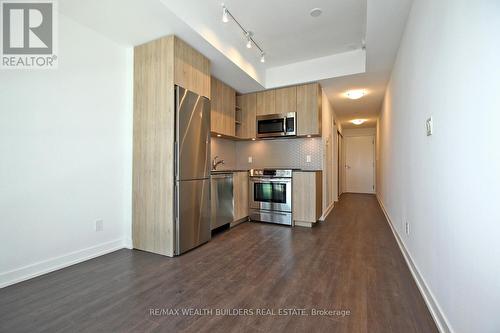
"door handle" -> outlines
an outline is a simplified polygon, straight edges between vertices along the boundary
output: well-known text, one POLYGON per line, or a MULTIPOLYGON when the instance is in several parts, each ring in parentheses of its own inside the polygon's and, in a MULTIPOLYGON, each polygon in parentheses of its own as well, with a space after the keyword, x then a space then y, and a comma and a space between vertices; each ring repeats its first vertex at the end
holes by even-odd
POLYGON ((347 169, 348 169, 352 168, 348 165, 345 165, 346 170, 347 169))

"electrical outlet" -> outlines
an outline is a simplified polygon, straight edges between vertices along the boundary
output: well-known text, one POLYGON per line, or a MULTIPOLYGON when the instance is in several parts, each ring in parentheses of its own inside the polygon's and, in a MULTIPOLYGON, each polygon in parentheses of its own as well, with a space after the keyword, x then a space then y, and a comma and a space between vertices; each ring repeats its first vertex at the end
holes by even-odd
POLYGON ((309 163, 311 162, 311 155, 306 155, 306 162, 309 163))
POLYGON ((410 233, 410 224, 407 220, 405 223, 405 231, 406 235, 409 235, 410 233))
POLYGON ((98 232, 103 231, 104 227, 104 223, 102 219, 99 219, 95 220, 95 231, 98 232))
POLYGON ((253 158, 254 157, 250 156, 248 158, 248 163, 253 163, 253 158))

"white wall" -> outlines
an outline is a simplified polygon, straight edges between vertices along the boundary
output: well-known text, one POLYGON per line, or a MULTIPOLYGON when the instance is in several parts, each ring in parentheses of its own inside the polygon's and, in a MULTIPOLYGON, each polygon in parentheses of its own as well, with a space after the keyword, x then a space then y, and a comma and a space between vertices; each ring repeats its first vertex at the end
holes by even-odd
POLYGON ((324 91, 322 91, 322 125, 323 161, 323 211, 324 214, 329 212, 328 210, 333 207, 334 201, 338 201, 337 176, 337 170, 338 166, 337 157, 337 129, 335 125, 337 118, 335 112, 324 91))
POLYGON ((118 45, 60 14, 59 21, 59 68, 55 70, 23 71, 13 70, 0 72, 0 286, 80 260, 122 247, 130 237, 131 203, 132 98, 132 50, 118 45), (104 219, 104 231, 95 233, 95 219, 104 219))
POLYGON ((357 129, 344 129, 342 133, 344 137, 355 136, 375 136, 376 134, 376 128, 361 128, 357 129))
POLYGON ((378 194, 396 230, 427 288, 436 310, 442 314, 450 329, 456 332, 500 332, 500 248, 499 244, 500 228, 500 132, 498 128, 500 121, 500 74, 498 33, 500 29, 500 2, 492 0, 469 1, 463 0, 421 0, 414 1, 379 120, 379 153, 378 194), (434 119, 434 134, 427 138, 425 130, 425 119, 432 115, 434 119), (409 236, 404 231, 404 221, 411 223, 409 236))
POLYGON ((361 49, 360 49, 297 62, 281 66, 271 67, 266 70, 265 81, 265 88, 268 89, 297 84, 302 84, 306 82, 314 82, 331 78, 364 73, 366 68, 366 51, 361 49))

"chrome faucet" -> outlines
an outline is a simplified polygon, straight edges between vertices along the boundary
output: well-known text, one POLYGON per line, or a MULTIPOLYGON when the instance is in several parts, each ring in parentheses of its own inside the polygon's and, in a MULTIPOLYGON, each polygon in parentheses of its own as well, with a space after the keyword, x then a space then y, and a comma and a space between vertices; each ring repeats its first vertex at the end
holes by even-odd
POLYGON ((212 165, 212 170, 216 170, 217 166, 220 164, 224 165, 224 160, 221 160, 217 161, 218 156, 216 156, 213 158, 212 165))

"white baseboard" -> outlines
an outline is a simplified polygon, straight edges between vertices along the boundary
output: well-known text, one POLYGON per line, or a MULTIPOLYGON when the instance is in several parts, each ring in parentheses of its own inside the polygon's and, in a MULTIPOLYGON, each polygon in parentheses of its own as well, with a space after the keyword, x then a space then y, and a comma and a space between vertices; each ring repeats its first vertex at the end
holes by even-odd
POLYGON ((123 244, 124 248, 131 249, 133 249, 133 242, 131 238, 129 237, 125 237, 123 241, 123 244))
POLYGON ((9 271, 0 273, 0 288, 4 287, 27 280, 50 272, 66 267, 109 253, 124 248, 125 241, 123 239, 119 239, 76 251, 57 257, 45 260, 9 271))
POLYGON ((420 291, 438 329, 442 333, 453 333, 453 331, 450 324, 446 318, 439 305, 420 272, 395 229, 392 221, 384 205, 377 194, 376 197, 394 236, 413 277, 420 291))
POLYGON ((327 217, 331 211, 334 207, 335 202, 332 202, 327 208, 326 210, 320 218, 319 220, 322 221, 324 221, 327 217))

